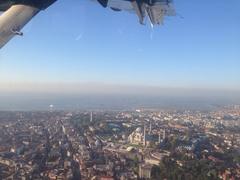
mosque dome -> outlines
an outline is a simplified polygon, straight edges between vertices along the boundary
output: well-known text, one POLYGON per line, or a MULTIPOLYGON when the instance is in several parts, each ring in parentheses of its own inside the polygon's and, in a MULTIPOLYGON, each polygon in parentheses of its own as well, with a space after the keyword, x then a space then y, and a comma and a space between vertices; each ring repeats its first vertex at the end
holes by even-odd
POLYGON ((141 133, 142 132, 142 128, 140 127, 139 126, 136 130, 136 132, 141 133))

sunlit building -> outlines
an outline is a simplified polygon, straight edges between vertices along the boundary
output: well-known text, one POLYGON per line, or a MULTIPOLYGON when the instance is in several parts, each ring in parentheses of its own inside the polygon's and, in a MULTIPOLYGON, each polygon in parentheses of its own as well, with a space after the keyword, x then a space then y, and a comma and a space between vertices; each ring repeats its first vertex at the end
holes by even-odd
POLYGON ((141 129, 143 128, 139 127, 129 135, 128 139, 130 143, 140 145, 144 145, 145 143, 145 131, 141 129))

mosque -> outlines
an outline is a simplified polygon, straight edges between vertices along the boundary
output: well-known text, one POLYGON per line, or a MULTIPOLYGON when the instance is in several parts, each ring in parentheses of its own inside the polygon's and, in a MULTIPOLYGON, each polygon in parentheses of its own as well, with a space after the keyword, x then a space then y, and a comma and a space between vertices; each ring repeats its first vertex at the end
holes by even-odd
POLYGON ((146 133, 146 129, 145 125, 144 128, 140 127, 139 127, 128 136, 128 139, 129 143, 133 144, 138 145, 148 146, 151 142, 154 142, 160 144, 165 137, 166 136, 165 134, 165 130, 164 130, 162 135, 161 136, 161 132, 160 130, 159 135, 157 139, 152 135, 152 132, 151 123, 150 126, 148 133, 146 133))
POLYGON ((145 127, 143 131, 141 127, 139 127, 129 135, 128 139, 131 144, 142 145, 146 144, 145 143, 145 137, 146 135, 145 131, 145 127))

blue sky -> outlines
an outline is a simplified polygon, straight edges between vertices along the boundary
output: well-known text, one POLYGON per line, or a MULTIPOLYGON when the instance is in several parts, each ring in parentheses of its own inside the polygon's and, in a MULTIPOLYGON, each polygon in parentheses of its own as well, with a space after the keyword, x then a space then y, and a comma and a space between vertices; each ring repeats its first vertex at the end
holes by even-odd
POLYGON ((199 1, 175 0, 176 11, 184 17, 182 20, 179 16, 166 18, 164 26, 155 26, 152 30, 149 24, 143 26, 139 24, 136 15, 125 12, 115 12, 109 9, 104 9, 99 5, 88 0, 59 0, 54 5, 34 18, 24 29, 24 37, 16 37, 0 51, 0 84, 11 83, 90 83, 97 83, 170 87, 199 88, 219 88, 240 89, 240 4, 240 0, 205 0, 199 1))

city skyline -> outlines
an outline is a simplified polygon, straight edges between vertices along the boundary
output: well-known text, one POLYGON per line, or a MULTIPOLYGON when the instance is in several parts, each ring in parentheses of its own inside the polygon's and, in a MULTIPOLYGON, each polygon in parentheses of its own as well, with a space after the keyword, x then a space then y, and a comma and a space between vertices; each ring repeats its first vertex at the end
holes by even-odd
POLYGON ((204 179, 240 179, 239 167, 240 159, 239 153, 240 141, 240 105, 232 105, 234 106, 219 107, 213 110, 196 111, 188 109, 178 110, 174 109, 162 110, 155 110, 139 109, 123 111, 78 111, 54 111, 52 105, 50 111, 6 111, 0 113, 0 131, 1 135, 0 144, 0 169, 0 179, 65 179, 70 180, 74 179, 81 180, 97 179, 104 180, 126 180, 130 179, 137 180, 181 179, 185 180, 204 179))

